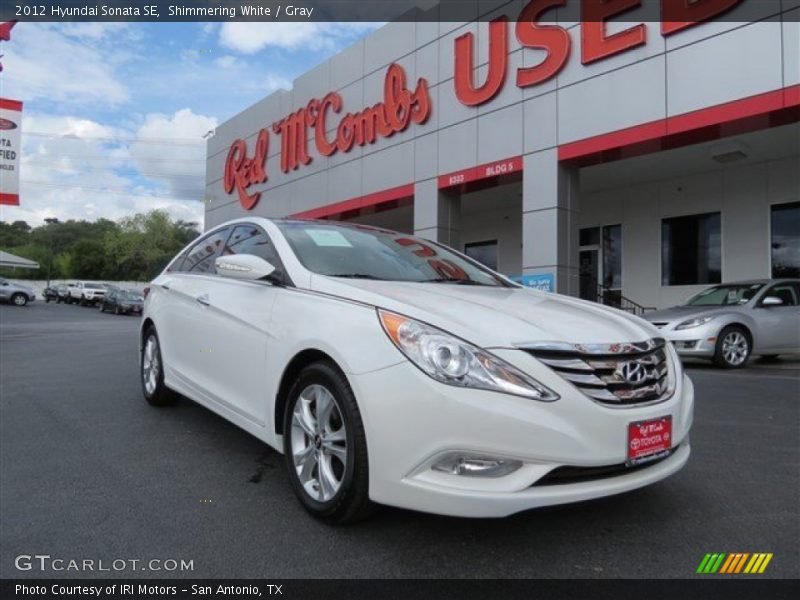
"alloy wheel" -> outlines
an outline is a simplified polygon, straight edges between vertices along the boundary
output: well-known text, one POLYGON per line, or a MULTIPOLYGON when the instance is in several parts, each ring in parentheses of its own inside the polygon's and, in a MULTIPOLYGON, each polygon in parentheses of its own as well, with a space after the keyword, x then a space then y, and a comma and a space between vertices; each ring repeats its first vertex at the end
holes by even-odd
POLYGON ((152 395, 156 390, 160 369, 160 355, 155 336, 151 335, 147 339, 144 350, 142 360, 142 376, 145 390, 148 395, 152 395))
POLYGON ((748 356, 749 352, 749 344, 746 337, 740 331, 732 331, 724 337, 722 345, 722 352, 725 359, 731 366, 738 366, 744 363, 748 356))
POLYGON ((342 411, 334 395, 325 386, 314 384, 305 388, 300 394, 295 404, 291 425, 291 449, 294 466, 300 483, 307 494, 313 499, 320 502, 326 502, 333 498, 341 487, 345 476, 348 452, 345 425, 342 411))

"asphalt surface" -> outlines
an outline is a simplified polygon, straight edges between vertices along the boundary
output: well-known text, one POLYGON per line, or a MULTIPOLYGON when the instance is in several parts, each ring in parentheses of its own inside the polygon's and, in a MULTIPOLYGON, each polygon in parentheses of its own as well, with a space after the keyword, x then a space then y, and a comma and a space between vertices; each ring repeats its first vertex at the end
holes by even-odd
POLYGON ((168 409, 149 408, 141 396, 137 373, 136 336, 139 318, 103 314, 85 307, 35 303, 22 309, 0 304, 0 577, 86 577, 116 574, 67 571, 18 571, 13 564, 18 555, 44 554, 68 560, 193 560, 193 572, 121 571, 116 575, 130 577, 340 578, 345 577, 695 577, 695 570, 706 552, 774 552, 774 557, 763 577, 800 577, 800 371, 790 364, 764 365, 738 372, 723 372, 704 366, 690 368, 697 395, 692 457, 685 470, 659 484, 624 495, 573 505, 536 510, 499 520, 456 519, 384 507, 370 520, 348 528, 328 528, 307 515, 293 496, 284 471, 282 457, 251 436, 187 399, 168 409))

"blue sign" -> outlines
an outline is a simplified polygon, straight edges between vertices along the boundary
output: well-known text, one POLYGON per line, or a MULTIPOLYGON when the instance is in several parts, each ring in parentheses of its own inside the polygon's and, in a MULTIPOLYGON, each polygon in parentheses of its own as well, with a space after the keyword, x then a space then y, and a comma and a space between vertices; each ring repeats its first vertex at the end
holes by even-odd
POLYGON ((540 291, 553 292, 555 291, 555 278, 553 273, 542 273, 544 274, 526 275, 510 277, 512 280, 523 285, 540 291))

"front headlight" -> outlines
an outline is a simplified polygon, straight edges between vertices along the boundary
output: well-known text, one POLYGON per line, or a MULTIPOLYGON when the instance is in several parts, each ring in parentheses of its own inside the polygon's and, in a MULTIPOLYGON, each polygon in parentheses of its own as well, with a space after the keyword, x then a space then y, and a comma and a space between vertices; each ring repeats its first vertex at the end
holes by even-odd
POLYGON ((707 323, 713 319, 713 316, 706 316, 704 317, 699 317, 690 319, 680 323, 674 328, 677 330, 683 330, 698 327, 707 323))
POLYGON ((414 364, 433 379, 449 385, 500 392, 548 402, 557 400, 559 396, 553 391, 501 359, 478 347, 434 327, 397 314, 378 309, 378 316, 386 333, 398 349, 414 364))

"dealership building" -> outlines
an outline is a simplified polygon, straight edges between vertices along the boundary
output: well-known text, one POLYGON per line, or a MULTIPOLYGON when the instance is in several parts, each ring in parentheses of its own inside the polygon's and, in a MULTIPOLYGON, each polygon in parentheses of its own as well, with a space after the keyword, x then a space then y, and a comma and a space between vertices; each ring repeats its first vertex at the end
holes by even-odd
POLYGON ((736 20, 735 0, 700 0, 669 20, 637 22, 637 2, 605 2, 591 20, 569 21, 557 1, 519 0, 508 2, 477 2, 472 22, 402 21, 389 23, 295 80, 292 89, 273 93, 218 127, 207 145, 205 228, 247 215, 328 219, 384 227, 443 242, 528 285, 635 309, 673 305, 713 283, 800 274, 800 1, 788 0, 759 1, 760 19, 736 20))

